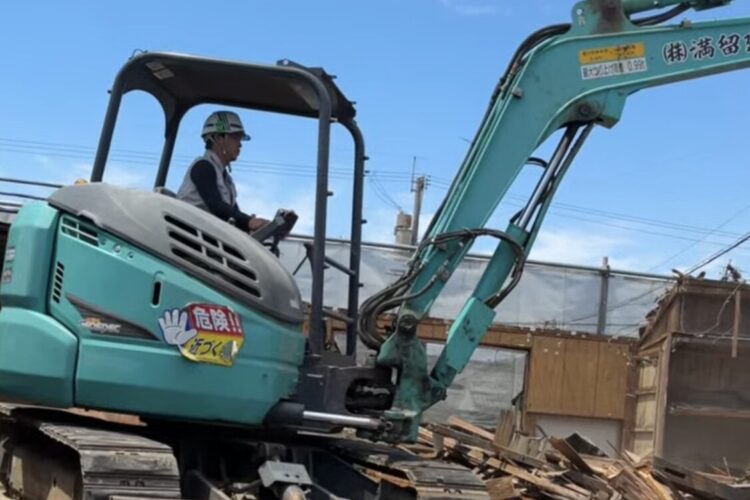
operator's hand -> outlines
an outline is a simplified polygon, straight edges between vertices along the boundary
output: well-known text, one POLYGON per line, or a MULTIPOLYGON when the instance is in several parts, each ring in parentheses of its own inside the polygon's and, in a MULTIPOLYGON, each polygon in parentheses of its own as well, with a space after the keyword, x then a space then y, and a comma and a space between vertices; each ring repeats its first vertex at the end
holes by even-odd
POLYGON ((269 223, 269 220, 262 218, 258 217, 254 217, 249 220, 248 225, 248 229, 251 233, 259 229, 265 225, 269 223))
POLYGON ((186 330, 187 326, 187 312, 176 309, 165 311, 164 316, 158 320, 161 329, 165 340, 168 344, 181 346, 197 335, 197 331, 194 329, 186 330))

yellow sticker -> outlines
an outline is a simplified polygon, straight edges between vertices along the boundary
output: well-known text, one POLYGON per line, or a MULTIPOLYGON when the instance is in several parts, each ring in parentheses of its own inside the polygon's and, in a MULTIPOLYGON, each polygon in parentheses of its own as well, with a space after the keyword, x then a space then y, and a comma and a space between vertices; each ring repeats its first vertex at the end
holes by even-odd
POLYGON ((645 57, 645 43, 634 43, 622 45, 584 50, 580 51, 579 56, 579 60, 581 64, 590 64, 645 57))
POLYGON ((179 348, 183 356, 193 361, 214 364, 224 366, 232 366, 235 358, 243 342, 243 338, 229 335, 222 333, 210 333, 202 331, 179 348))

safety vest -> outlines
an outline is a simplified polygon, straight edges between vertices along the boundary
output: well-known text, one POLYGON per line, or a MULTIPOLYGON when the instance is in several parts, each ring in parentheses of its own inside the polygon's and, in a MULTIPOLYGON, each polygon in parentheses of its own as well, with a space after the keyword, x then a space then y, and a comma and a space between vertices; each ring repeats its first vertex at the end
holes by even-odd
POLYGON ((204 210, 208 211, 208 207, 201 197, 197 188, 193 182, 191 176, 193 167, 201 160, 206 160, 211 163, 215 170, 217 187, 222 200, 231 206, 235 203, 237 196, 236 188, 232 179, 228 172, 225 175, 225 168, 222 164, 218 156, 213 151, 207 150, 203 156, 195 159, 188 169, 181 185, 178 191, 177 196, 180 200, 184 201, 204 210))

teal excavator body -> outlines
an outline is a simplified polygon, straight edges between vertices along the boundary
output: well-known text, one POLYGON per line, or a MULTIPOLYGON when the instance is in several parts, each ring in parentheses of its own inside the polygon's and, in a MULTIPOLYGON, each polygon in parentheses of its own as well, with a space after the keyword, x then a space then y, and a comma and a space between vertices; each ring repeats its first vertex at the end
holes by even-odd
POLYGON ((10 232, 5 255, 0 317, 0 384, 4 396, 55 407, 98 408, 169 419, 222 421, 258 426, 277 402, 290 398, 295 390, 304 353, 301 294, 288 271, 257 241, 196 208, 168 196, 120 188, 99 183, 62 188, 46 202, 29 203, 20 210, 10 232), (174 332, 189 340, 178 346, 174 332))

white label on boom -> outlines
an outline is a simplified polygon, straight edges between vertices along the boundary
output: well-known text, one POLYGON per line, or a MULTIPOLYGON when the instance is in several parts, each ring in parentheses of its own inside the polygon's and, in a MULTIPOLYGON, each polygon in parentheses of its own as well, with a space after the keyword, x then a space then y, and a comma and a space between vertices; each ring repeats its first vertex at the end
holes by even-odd
POLYGON ((647 64, 645 57, 636 58, 593 64, 581 66, 581 73, 584 80, 604 78, 648 71, 647 64))

